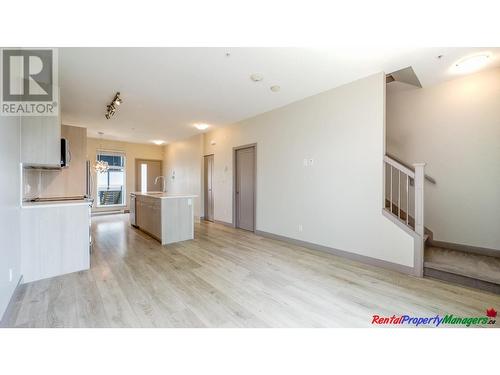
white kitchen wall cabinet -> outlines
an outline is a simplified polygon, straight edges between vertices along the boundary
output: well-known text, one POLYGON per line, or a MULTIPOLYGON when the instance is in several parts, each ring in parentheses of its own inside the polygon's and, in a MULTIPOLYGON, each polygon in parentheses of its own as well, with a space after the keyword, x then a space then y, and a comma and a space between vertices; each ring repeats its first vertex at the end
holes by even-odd
POLYGON ((21 159, 22 163, 29 166, 50 167, 60 167, 61 151, 60 141, 61 137, 61 125, 59 116, 33 117, 22 117, 21 124, 21 159))

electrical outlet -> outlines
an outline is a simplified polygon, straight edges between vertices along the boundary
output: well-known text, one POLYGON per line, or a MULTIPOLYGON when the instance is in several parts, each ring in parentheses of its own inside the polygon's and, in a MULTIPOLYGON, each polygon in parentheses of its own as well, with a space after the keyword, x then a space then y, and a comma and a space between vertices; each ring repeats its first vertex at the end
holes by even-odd
POLYGON ((298 227, 298 231, 301 232, 303 231, 303 227, 302 224, 299 224, 298 227))
POLYGON ((13 278, 13 270, 11 269, 9 269, 9 282, 12 282, 13 278))

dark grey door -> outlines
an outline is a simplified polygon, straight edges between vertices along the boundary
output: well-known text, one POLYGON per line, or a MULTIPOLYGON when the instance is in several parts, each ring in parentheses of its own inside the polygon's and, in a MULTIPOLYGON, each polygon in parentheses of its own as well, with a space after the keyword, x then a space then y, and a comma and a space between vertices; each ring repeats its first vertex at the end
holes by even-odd
POLYGON ((213 171, 214 155, 208 155, 204 157, 204 214, 205 220, 214 221, 214 212, 213 189, 213 171))
POLYGON ((236 174, 235 189, 235 216, 236 214, 235 221, 236 227, 251 231, 255 231, 255 174, 256 170, 255 159, 255 146, 236 150, 235 157, 236 174))

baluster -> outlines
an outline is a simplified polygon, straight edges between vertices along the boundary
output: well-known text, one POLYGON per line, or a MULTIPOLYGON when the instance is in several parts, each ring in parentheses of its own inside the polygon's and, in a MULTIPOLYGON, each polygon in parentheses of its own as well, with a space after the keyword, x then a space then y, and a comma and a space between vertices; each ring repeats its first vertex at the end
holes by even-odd
POLYGON ((409 177, 410 176, 406 175, 406 209, 406 224, 409 225, 409 177))
POLYGON ((400 220, 401 216, 401 180, 401 171, 398 170, 398 217, 400 220))
POLYGON ((391 164, 390 167, 390 212, 393 213, 392 205, 393 189, 393 168, 391 164))

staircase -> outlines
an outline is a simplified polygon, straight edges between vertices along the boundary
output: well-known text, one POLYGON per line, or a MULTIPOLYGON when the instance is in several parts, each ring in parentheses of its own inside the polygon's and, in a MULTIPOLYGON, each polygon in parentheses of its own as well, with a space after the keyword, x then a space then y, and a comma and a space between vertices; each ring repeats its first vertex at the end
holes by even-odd
POLYGON ((387 154, 384 158, 385 172, 385 188, 384 211, 396 220, 414 236, 416 243, 415 266, 415 275, 428 277, 500 294, 500 255, 476 253, 477 251, 451 249, 434 245, 432 231, 425 227, 423 222, 424 208, 423 194, 425 181, 435 184, 435 180, 424 173, 425 164, 421 163, 410 166, 387 154))
POLYGON ((485 255, 433 246, 431 240, 431 244, 427 245, 425 250, 424 267, 424 276, 483 290, 497 294, 500 294, 500 257, 485 255))

